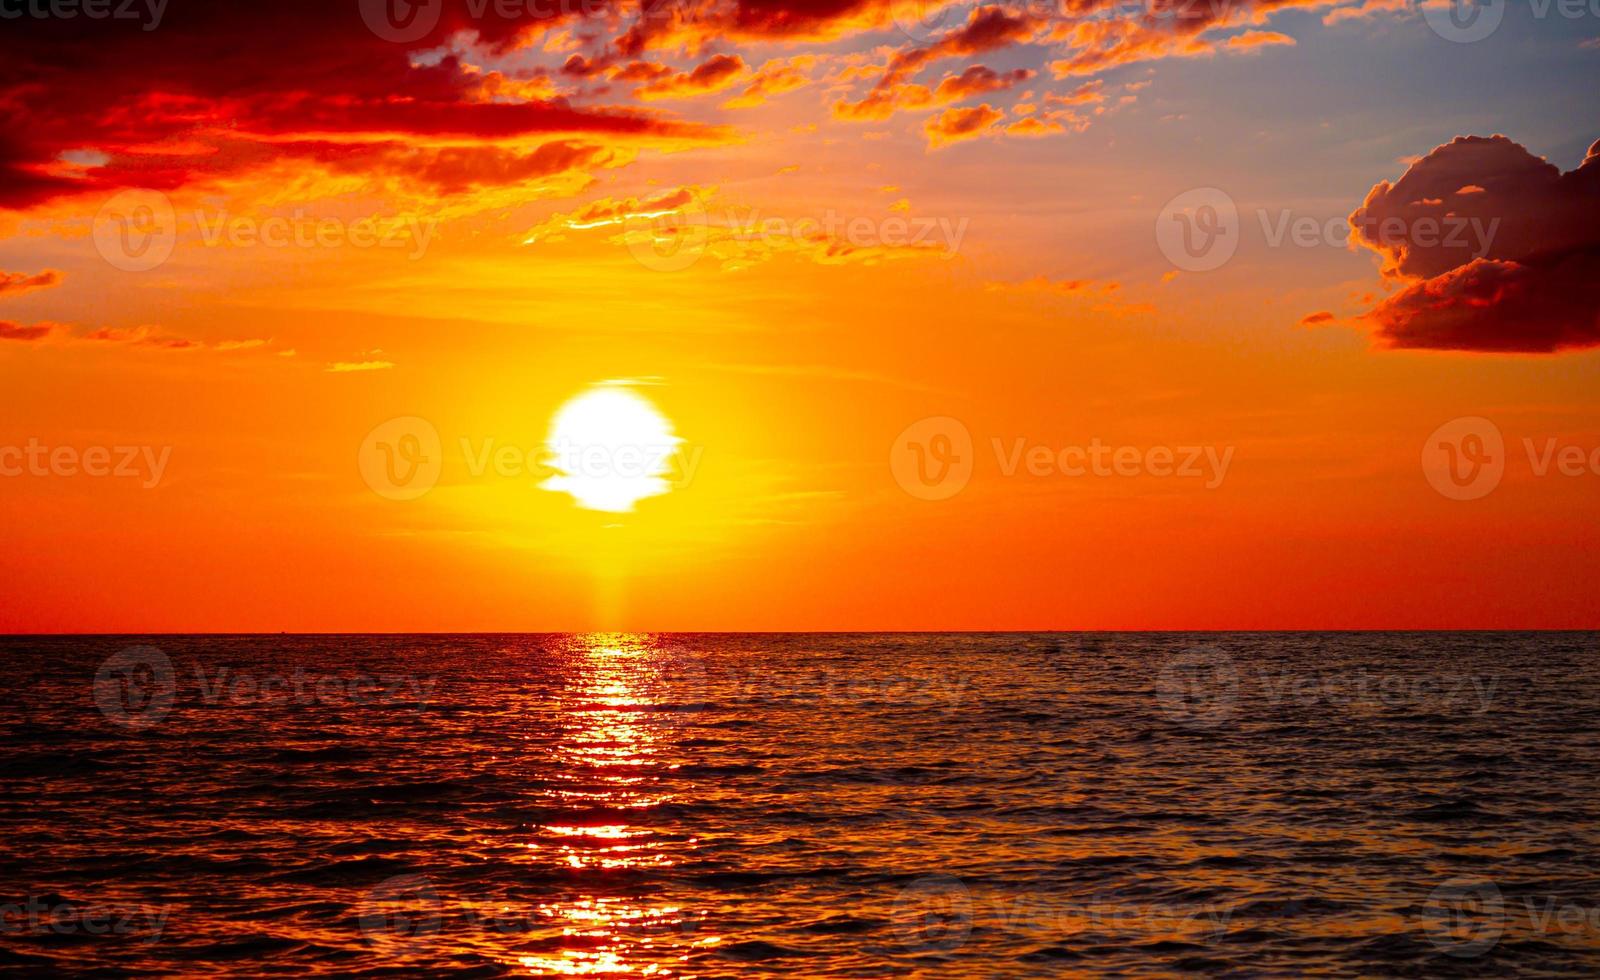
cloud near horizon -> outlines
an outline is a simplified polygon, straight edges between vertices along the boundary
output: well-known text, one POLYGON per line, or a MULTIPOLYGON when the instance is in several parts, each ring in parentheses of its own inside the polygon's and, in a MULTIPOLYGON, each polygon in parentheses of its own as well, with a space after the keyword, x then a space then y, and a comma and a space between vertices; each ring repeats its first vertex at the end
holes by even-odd
MULTIPOLYGON (((16 273, 0 270, 0 298, 10 295, 18 295, 36 289, 50 288, 59 284, 63 278, 58 271, 48 269, 36 274, 16 273)), ((11 340, 29 342, 41 339, 49 334, 59 325, 47 322, 25 325, 9 320, 0 320, 0 340, 11 340)))

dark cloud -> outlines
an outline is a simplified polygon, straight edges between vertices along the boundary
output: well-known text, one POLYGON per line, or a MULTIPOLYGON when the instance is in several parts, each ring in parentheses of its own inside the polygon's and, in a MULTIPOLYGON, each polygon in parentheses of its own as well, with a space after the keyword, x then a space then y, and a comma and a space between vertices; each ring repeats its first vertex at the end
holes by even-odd
POLYGON ((41 339, 52 331, 52 324, 38 324, 26 326, 10 321, 0 321, 0 340, 8 340, 31 341, 41 339))
POLYGON ((509 181, 542 163, 525 157, 533 147, 492 145, 529 137, 631 139, 718 139, 722 131, 623 108, 577 108, 563 100, 491 101, 478 97, 483 77, 452 55, 417 61, 413 52, 441 44, 459 29, 470 29, 483 48, 508 48, 555 23, 535 12, 573 5, 529 4, 524 17, 471 19, 465 2, 444 3, 438 25, 420 41, 406 45, 383 38, 363 21, 358 4, 288 0, 267 4, 172 0, 158 29, 146 31, 139 22, 115 19, 16 19, 0 33, 0 137, 0 207, 21 208, 58 196, 139 186, 168 191, 198 178, 224 176, 287 157, 362 158, 386 137, 405 150, 419 171, 501 171, 509 181), (467 164, 462 157, 476 154, 484 159, 467 164))
POLYGON ((1383 274, 1404 286, 1364 315, 1376 325, 1379 338, 1390 347, 1505 352, 1552 352, 1600 345, 1600 143, 1595 143, 1578 169, 1565 173, 1504 136, 1459 137, 1414 164, 1396 183, 1380 182, 1349 219, 1356 241, 1383 256, 1383 274))

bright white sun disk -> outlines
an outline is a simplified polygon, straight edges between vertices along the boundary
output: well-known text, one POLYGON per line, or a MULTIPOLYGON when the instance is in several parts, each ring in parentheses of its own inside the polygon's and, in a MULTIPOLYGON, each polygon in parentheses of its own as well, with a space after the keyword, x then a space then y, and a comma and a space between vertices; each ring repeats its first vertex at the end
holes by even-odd
POLYGON ((623 386, 606 385, 593 388, 567 401, 553 417, 547 444, 551 465, 557 472, 540 484, 542 489, 569 493, 581 508, 612 512, 629 512, 643 498, 667 493, 672 487, 668 480, 681 439, 675 433, 672 426, 649 399, 623 386))

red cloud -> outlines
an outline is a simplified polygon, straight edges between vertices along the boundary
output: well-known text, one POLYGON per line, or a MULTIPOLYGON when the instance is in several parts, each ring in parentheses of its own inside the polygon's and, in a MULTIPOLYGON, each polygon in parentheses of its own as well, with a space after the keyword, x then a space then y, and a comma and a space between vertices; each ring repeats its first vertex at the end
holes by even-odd
MULTIPOLYGON (((48 288, 57 285, 61 279, 60 273, 54 270, 47 270, 37 274, 11 273, 0 270, 0 297, 9 294, 18 294, 37 288, 48 288)), ((0 340, 31 341, 41 339, 52 331, 54 325, 46 323, 24 326, 13 321, 0 321, 0 340)))
POLYGON ((816 57, 807 55, 801 55, 787 61, 776 59, 767 61, 754 76, 747 87, 737 96, 723 103, 723 108, 748 108, 764 104, 769 98, 789 92, 809 84, 811 80, 805 71, 815 65, 816 57))
POLYGON ((47 288, 57 285, 61 280, 60 272, 49 270, 33 275, 21 273, 10 273, 0 270, 0 295, 17 294, 38 288, 47 288))
MULTIPOLYGON (((1040 26, 1040 22, 1026 15, 1013 16, 998 6, 984 6, 973 11, 966 24, 947 33, 932 45, 897 52, 869 93, 862 99, 854 103, 841 101, 834 105, 834 114, 842 119, 877 120, 887 118, 898 109, 922 108, 936 103, 933 94, 926 86, 906 83, 933 62, 950 57, 980 54, 1031 38, 1040 26)), ((937 101, 954 101, 962 95, 937 101)), ((989 69, 973 66, 994 75, 989 69)))
POLYGON ((1390 347, 1498 352, 1547 352, 1600 346, 1600 141, 1576 170, 1565 173, 1503 136, 1459 137, 1412 165, 1399 181, 1378 183, 1349 219, 1356 241, 1383 256, 1383 274, 1406 286, 1364 315, 1376 325, 1379 337, 1390 347))
POLYGON ((954 142, 976 138, 1004 116, 1004 112, 985 103, 971 108, 949 109, 937 117, 928 120, 924 128, 931 148, 938 148, 954 142))
POLYGON ((558 98, 491 102, 483 91, 484 77, 454 54, 417 61, 412 52, 440 46, 459 30, 469 30, 480 48, 507 50, 562 18, 536 14, 564 6, 529 4, 516 19, 489 14, 474 22, 466 2, 445 2, 435 29, 413 43, 395 43, 367 25, 356 3, 329 5, 311 0, 282 0, 274 4, 173 3, 157 31, 118 18, 72 20, 28 18, 11 21, 0 35, 0 185, 0 207, 23 208, 54 197, 138 186, 169 190, 201 178, 222 177, 287 158, 361 158, 386 141, 391 145, 379 157, 393 164, 402 149, 414 170, 472 171, 518 181, 523 166, 538 170, 543 161, 518 161, 528 135, 570 139, 591 135, 609 142, 656 139, 719 140, 725 131, 631 110, 576 107, 558 98))
POLYGON ((1038 20, 1026 14, 1012 15, 1002 6, 992 5, 975 9, 970 16, 967 24, 942 38, 934 47, 939 56, 979 54, 1028 40, 1040 27, 1038 20))
POLYGON ((30 341, 39 339, 47 335, 53 329, 51 324, 38 324, 30 326, 24 326, 11 321, 0 321, 0 340, 9 340, 30 341))
POLYGON ((733 84, 747 67, 739 55, 715 55, 689 72, 681 72, 657 78, 635 91, 639 96, 645 98, 686 97, 718 91, 733 84))
POLYGON ((933 94, 940 103, 960 101, 974 96, 1007 89, 1032 77, 1034 72, 1024 69, 1017 69, 1003 74, 981 65, 974 65, 959 75, 947 77, 941 81, 933 94))
MULTIPOLYGON (((120 18, 21 18, 0 33, 0 208, 22 208, 55 197, 141 186, 164 191, 293 159, 418 180, 443 193, 538 175, 559 149, 530 158, 529 137, 602 148, 571 163, 578 171, 616 164, 618 144, 729 140, 731 131, 634 109, 578 105, 557 93, 597 95, 616 79, 636 84, 645 99, 720 91, 749 71, 736 54, 719 54, 694 67, 641 59, 645 51, 699 54, 721 43, 822 41, 885 31, 905 0, 598 0, 582 3, 504 3, 458 0, 411 4, 312 0, 252 4, 188 1, 166 7, 158 30, 120 18), (525 67, 508 75, 475 64, 513 52, 525 67), (403 25, 379 21, 385 10, 417 18, 403 25), (566 60, 563 66, 535 64, 541 52, 566 60)), ((1045 13, 994 3, 976 8, 965 22, 932 43, 891 52, 876 89, 860 102, 835 109, 841 115, 878 119, 904 106, 928 107, 949 101, 912 81, 927 65, 1031 42, 1064 48, 1058 75, 1091 73, 1142 58, 1208 53, 1220 47, 1286 42, 1283 35, 1252 29, 1229 40, 1207 34, 1264 24, 1273 12, 1291 7, 1347 6, 1360 0, 1148 0, 1137 13, 1111 0, 1072 0, 1045 13)), ((785 66, 769 63, 728 106, 746 106, 807 83, 802 53, 785 66)), ((968 74, 949 84, 951 100, 968 74)))

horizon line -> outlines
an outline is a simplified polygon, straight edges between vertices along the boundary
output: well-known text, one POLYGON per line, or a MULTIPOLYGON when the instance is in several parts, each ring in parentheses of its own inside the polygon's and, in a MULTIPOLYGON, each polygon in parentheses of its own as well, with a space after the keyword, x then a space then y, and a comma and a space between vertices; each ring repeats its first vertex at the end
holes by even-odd
POLYGON ((984 629, 843 629, 831 630, 783 629, 761 630, 662 629, 519 630, 277 631, 178 631, 0 632, 0 639, 43 638, 176 637, 266 637, 281 636, 304 637, 435 636, 572 636, 597 634, 755 636, 788 635, 1076 635, 1099 634, 1257 634, 1452 633, 1600 633, 1600 626, 1576 626, 1572 627, 1373 627, 1197 628, 1065 628, 1024 629, 1010 628, 984 629))

